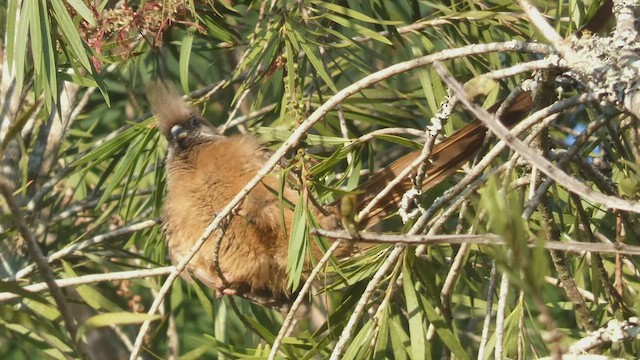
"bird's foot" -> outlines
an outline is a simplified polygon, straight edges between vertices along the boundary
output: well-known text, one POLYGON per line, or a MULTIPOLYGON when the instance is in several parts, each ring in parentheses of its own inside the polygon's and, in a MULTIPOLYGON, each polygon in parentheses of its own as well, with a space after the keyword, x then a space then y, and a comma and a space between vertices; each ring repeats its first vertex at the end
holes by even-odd
POLYGON ((231 296, 233 295, 237 295, 238 293, 236 289, 228 288, 216 288, 216 297, 219 298, 223 297, 225 295, 231 296))

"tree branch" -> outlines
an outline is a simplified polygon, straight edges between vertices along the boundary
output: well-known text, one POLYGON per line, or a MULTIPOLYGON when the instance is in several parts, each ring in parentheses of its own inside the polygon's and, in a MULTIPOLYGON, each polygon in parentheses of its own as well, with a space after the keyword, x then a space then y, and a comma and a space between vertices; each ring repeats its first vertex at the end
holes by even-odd
POLYGON ((4 178, 0 176, 0 190, 6 202, 19 232, 25 241, 32 259, 37 264, 39 272, 44 279, 46 284, 63 319, 63 322, 68 333, 71 341, 74 345, 77 355, 82 359, 86 359, 88 355, 85 348, 85 344, 77 337, 77 327, 73 318, 67 307, 64 295, 56 283, 56 279, 45 258, 44 257, 35 237, 29 229, 19 208, 13 196, 12 191, 4 178))

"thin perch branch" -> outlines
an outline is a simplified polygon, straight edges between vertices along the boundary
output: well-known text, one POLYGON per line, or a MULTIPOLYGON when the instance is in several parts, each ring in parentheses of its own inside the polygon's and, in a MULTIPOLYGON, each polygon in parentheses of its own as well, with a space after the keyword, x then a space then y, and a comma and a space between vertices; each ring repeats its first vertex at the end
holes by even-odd
MULTIPOLYGON (((149 277, 169 274, 176 267, 172 266, 167 266, 158 268, 116 272, 101 274, 92 274, 71 278, 55 280, 56 285, 60 288, 83 285, 105 281, 123 280, 149 277)), ((44 282, 25 286, 21 289, 35 293, 46 291, 48 289, 48 285, 44 282)), ((0 303, 16 298, 23 296, 16 293, 6 292, 2 292, 0 295, 0 303)))
POLYGON ((39 246, 35 237, 28 227, 22 212, 18 206, 11 190, 4 177, 0 177, 0 190, 5 200, 13 218, 17 229, 25 241, 32 259, 37 265, 39 271, 45 282, 62 317, 64 325, 74 346, 78 356, 82 359, 87 358, 87 353, 84 347, 85 345, 81 340, 77 338, 77 327, 75 321, 67 307, 65 296, 57 285, 55 277, 46 260, 39 246))
MULTIPOLYGON (((518 139, 496 118, 483 109, 472 102, 464 96, 464 91, 461 85, 449 73, 440 76, 450 89, 459 97, 461 102, 489 129, 515 151, 545 174, 574 193, 592 202, 600 204, 609 209, 627 210, 631 212, 640 213, 640 203, 619 198, 595 192, 582 183, 567 174, 554 165, 548 160, 538 154, 518 139)), ((435 63, 434 67, 443 66, 435 63)))
MULTIPOLYGON (((310 233, 328 238, 339 239, 346 239, 354 241, 358 240, 364 243, 375 243, 398 244, 416 245, 457 244, 468 244, 502 246, 508 244, 502 236, 494 234, 472 235, 422 235, 400 234, 384 234, 364 232, 359 232, 357 237, 353 236, 346 231, 339 231, 319 229, 312 229, 310 233)), ((618 254, 632 256, 640 255, 640 246, 614 243, 589 243, 573 241, 566 242, 562 241, 548 241, 543 244, 544 249, 555 250, 580 254, 587 252, 616 255, 618 254)), ((532 248, 538 248, 540 245, 532 239, 528 246, 532 248)))

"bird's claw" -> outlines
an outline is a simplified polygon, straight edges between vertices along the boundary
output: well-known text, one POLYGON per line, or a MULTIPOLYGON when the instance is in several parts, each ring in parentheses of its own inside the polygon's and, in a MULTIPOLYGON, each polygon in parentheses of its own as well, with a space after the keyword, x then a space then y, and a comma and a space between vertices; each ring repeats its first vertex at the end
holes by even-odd
POLYGON ((238 293, 236 289, 228 288, 217 288, 216 291, 216 297, 219 298, 223 297, 225 295, 231 296, 239 294, 238 293))

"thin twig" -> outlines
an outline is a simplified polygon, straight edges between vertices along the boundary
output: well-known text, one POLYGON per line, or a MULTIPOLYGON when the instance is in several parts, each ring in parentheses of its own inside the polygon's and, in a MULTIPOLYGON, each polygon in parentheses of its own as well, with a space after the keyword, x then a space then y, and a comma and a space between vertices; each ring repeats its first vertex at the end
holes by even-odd
MULTIPOLYGON (((91 198, 77 202, 53 216, 47 221, 47 226, 51 226, 53 224, 66 219, 83 211, 89 209, 95 209, 96 205, 100 204, 100 196, 96 196, 91 198)), ((125 196, 127 197, 142 196, 151 194, 153 190, 149 189, 134 191, 132 190, 127 192, 125 196)), ((124 194, 116 194, 108 197, 103 203, 122 200, 124 194)))
POLYGON ((497 269, 497 265, 495 261, 493 261, 492 264, 487 292, 485 309, 486 309, 483 325, 481 339, 477 359, 480 360, 484 360, 485 357, 484 354, 489 335, 489 329, 491 324, 491 320, 493 311, 493 300, 497 277, 498 275, 497 269))
MULTIPOLYGON (((125 280, 130 279, 143 278, 168 274, 174 270, 175 266, 167 266, 158 268, 146 269, 98 274, 83 275, 78 277, 62 279, 56 279, 55 284, 60 288, 70 287, 106 281, 125 280)), ((44 282, 25 286, 21 289, 34 293, 38 293, 48 290, 48 285, 44 282)), ((2 292, 0 295, 0 303, 16 298, 22 297, 22 295, 9 292, 2 292)))
MULTIPOLYGON (((338 105, 337 110, 341 135, 344 139, 349 139, 349 133, 347 125, 347 122, 342 105, 338 105)), ((350 151, 347 155, 347 164, 349 168, 352 164, 353 160, 353 155, 350 151)), ((345 174, 346 177, 350 174, 345 174)))
POLYGON ((586 353, 593 349, 607 344, 621 342, 628 339, 636 339, 640 331, 640 323, 637 317, 633 317, 622 321, 615 319, 609 321, 606 327, 601 328, 589 334, 587 337, 583 338, 569 347, 568 354, 577 354, 586 353))
POLYGON ((571 46, 566 42, 564 38, 557 33, 555 29, 548 24, 543 15, 539 12, 537 8, 531 4, 528 0, 518 0, 519 3, 531 22, 542 34, 546 40, 550 42, 557 51, 567 60, 573 63, 579 61, 578 57, 571 46))
POLYGON ((498 300, 498 304, 496 316, 496 340, 494 354, 496 360, 503 360, 504 333, 505 329, 504 325, 506 307, 507 305, 507 299, 509 292, 509 281, 508 276, 505 272, 502 275, 498 300))
MULTIPOLYGON (((49 263, 74 253, 74 252, 82 250, 90 246, 98 244, 110 239, 125 235, 151 227, 158 225, 161 222, 157 219, 143 221, 117 229, 68 246, 45 257, 44 260, 49 263)), ((20 270, 12 277, 8 280, 15 280, 20 279, 28 275, 34 271, 36 265, 30 265, 20 270)))
MULTIPOLYGON (((472 235, 435 235, 429 234, 425 235, 403 234, 386 234, 363 232, 359 232, 356 237, 346 231, 336 230, 312 229, 310 233, 329 238, 338 239, 359 240, 364 243, 375 243, 398 244, 415 245, 419 244, 426 245, 449 244, 468 244, 502 246, 508 244, 502 236, 494 234, 472 235)), ((618 254, 632 256, 640 255, 640 246, 614 243, 591 243, 572 241, 547 241, 543 244, 539 244, 532 239, 527 246, 534 248, 541 246, 549 250, 556 250, 580 254, 587 252, 616 255, 618 254)))
MULTIPOLYGON (((605 305, 609 303, 601 298, 596 298, 596 296, 591 292, 582 288, 578 288, 578 290, 585 299, 598 305, 605 305)), ((562 283, 559 279, 548 276, 545 276, 545 282, 555 287, 562 287, 562 283)))
POLYGON ((497 136, 501 139, 505 141, 507 145, 519 154, 534 166, 558 183, 563 185, 568 190, 588 200, 602 205, 610 209, 624 210, 637 213, 640 213, 640 203, 631 201, 595 192, 582 183, 567 174, 513 136, 507 128, 501 124, 499 120, 480 107, 476 105, 465 97, 463 88, 447 71, 441 64, 437 63, 433 66, 442 69, 441 79, 459 96, 461 102, 497 136))
MULTIPOLYGON (((563 156, 557 163, 557 166, 562 169, 571 159, 574 159, 580 150, 588 140, 597 130, 608 122, 609 117, 605 115, 600 117, 594 121, 590 122, 589 126, 583 131, 581 135, 576 138, 574 142, 563 156)), ((530 218, 545 194, 553 182, 553 179, 547 179, 539 185, 535 193, 530 199, 523 213, 523 217, 525 220, 530 218)))
POLYGON ((22 212, 18 206, 11 190, 3 177, 0 177, 0 190, 10 211, 17 229, 25 241, 32 259, 37 265, 39 271, 45 282, 62 317, 64 325, 74 346, 78 356, 83 359, 88 357, 84 344, 81 339, 77 338, 77 327, 74 319, 68 309, 64 295, 56 283, 56 279, 45 258, 39 246, 35 237, 28 227, 25 221, 22 212))
MULTIPOLYGON (((469 193, 479 185, 483 182, 476 182, 474 186, 470 186, 476 179, 489 178, 485 172, 489 166, 500 154, 506 146, 505 142, 501 140, 470 170, 467 173, 464 178, 457 182, 455 185, 434 201, 417 222, 423 226, 425 225, 427 220, 439 209, 461 193, 469 193)), ((584 102, 592 101, 593 97, 587 94, 567 99, 540 110, 531 115, 516 125, 511 131, 515 137, 532 125, 540 121, 546 121, 545 119, 557 113, 584 102)), ((435 221, 441 223, 445 222, 448 217, 443 214, 435 221)), ((450 216, 455 208, 451 206, 444 212, 450 216)), ((424 251, 424 247, 422 246, 416 250, 416 254, 420 254, 424 251)), ((457 201, 458 206, 463 202, 457 201)), ((430 232, 430 234, 435 234, 435 232, 430 232)))
MULTIPOLYGON (((237 101, 236 104, 230 113, 229 113, 227 122, 221 126, 220 131, 220 133, 224 133, 230 126, 233 119, 245 100, 248 95, 250 91, 250 89, 246 89, 240 96, 237 101)), ((236 124, 240 124, 242 123, 238 123, 236 124)))
POLYGON ((228 129, 232 128, 251 120, 262 116, 274 110, 277 104, 271 104, 260 109, 252 112, 246 115, 239 116, 235 118, 230 118, 228 122, 227 122, 221 127, 217 130, 222 134, 228 129))
POLYGON ((394 265, 404 251, 406 246, 404 245, 396 245, 382 265, 370 280, 365 290, 361 296, 361 299, 356 306, 347 324, 343 330, 334 348, 330 357, 330 360, 339 360, 342 355, 342 351, 351 337, 356 325, 359 321, 370 298, 378 285, 386 275, 387 271, 394 265))
POLYGON ((392 180, 388 182, 384 189, 379 192, 374 198, 370 200, 366 207, 359 212, 357 216, 358 219, 362 219, 386 196, 394 189, 396 185, 403 181, 417 168, 422 164, 430 157, 432 148, 435 142, 435 136, 428 138, 419 157, 418 157, 405 168, 392 180))
POLYGON ((371 332, 373 335, 370 343, 372 347, 375 347, 381 332, 380 324, 384 321, 383 315, 385 311, 388 311, 389 304, 392 302, 393 297, 397 290, 402 284, 400 277, 402 274, 402 268, 403 262, 400 258, 395 264, 394 268, 391 272, 392 276, 388 281, 388 285, 384 297, 378 306, 375 314, 373 315, 372 320, 374 324, 370 329, 366 337, 368 337, 371 332))
POLYGON ((517 64, 506 68, 494 70, 482 75, 488 78, 496 80, 502 79, 507 77, 511 77, 517 75, 527 72, 532 72, 538 70, 542 70, 559 67, 563 65, 561 60, 553 57, 548 57, 546 58, 517 64))
MULTIPOLYGON (((423 151, 420 156, 416 159, 397 176, 387 184, 385 188, 376 195, 358 215, 360 219, 364 218, 377 204, 384 197, 400 182, 404 180, 410 173, 420 166, 425 164, 425 160, 430 156, 431 149, 433 144, 429 142, 429 145, 423 147, 423 151)), ((546 108, 526 119, 517 129, 524 129, 540 119, 548 116, 548 114, 556 113, 567 107, 571 107, 580 103, 593 100, 589 95, 582 95, 584 96, 571 98, 555 107, 553 106, 546 108)), ((501 70, 491 72, 485 75, 493 79, 498 79, 538 68, 547 68, 552 65, 558 65, 551 61, 528 62, 529 66, 515 66, 501 70)), ((505 144, 498 144, 501 146, 492 153, 497 156, 505 144)), ((434 137, 428 137, 427 142, 436 140, 434 137)), ((520 130, 514 129, 514 132, 520 130)), ((419 183, 419 179, 415 182, 419 183)))
POLYGON ((336 240, 332 245, 318 262, 309 275, 297 296, 284 320, 277 336, 272 345, 268 358, 268 360, 273 360, 277 357, 278 350, 284 338, 290 329, 298 309, 304 300, 315 279, 335 251, 341 244, 341 240, 336 240))

